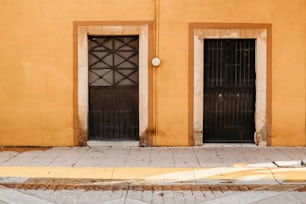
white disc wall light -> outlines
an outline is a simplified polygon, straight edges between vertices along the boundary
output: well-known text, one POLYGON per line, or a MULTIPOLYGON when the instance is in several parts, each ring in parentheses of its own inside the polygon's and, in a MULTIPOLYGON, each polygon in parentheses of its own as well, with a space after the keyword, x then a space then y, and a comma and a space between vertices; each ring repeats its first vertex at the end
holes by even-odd
POLYGON ((160 64, 160 59, 158 57, 154 57, 152 60, 152 64, 154 67, 158 67, 160 64))

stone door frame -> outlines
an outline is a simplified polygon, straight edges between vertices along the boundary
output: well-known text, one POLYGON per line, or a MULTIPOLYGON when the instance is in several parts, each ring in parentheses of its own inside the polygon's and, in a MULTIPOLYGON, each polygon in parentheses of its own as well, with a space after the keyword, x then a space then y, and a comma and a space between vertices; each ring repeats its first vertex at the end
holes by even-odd
POLYGON ((149 58, 152 54, 152 50, 149 49, 149 45, 152 37, 149 31, 153 28, 151 22, 74 22, 74 141, 75 145, 86 145, 88 138, 88 70, 88 35, 107 36, 114 35, 118 36, 123 35, 139 35, 139 140, 142 140, 142 138, 149 126, 149 110, 150 108, 149 97, 151 90, 149 79, 150 72, 149 67, 149 58))
POLYGON ((189 25, 189 50, 190 54, 189 59, 189 77, 192 79, 189 84, 190 92, 189 103, 191 107, 189 117, 191 117, 192 124, 189 125, 190 130, 191 128, 189 141, 193 142, 194 145, 203 145, 203 108, 205 102, 203 98, 204 92, 204 77, 204 39, 255 39, 256 41, 255 67, 256 75, 256 91, 255 112, 255 116, 254 116, 256 132, 254 134, 254 142, 257 144, 261 143, 270 145, 271 109, 271 28, 271 24, 201 24, 195 23, 189 25))

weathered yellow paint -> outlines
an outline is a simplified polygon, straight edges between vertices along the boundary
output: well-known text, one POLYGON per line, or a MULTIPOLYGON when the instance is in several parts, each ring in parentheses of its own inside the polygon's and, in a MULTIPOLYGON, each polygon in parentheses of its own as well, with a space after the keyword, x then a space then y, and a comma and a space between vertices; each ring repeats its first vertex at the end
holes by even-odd
POLYGON ((38 178, 58 178, 81 179, 100 179, 106 182, 122 182, 126 181, 143 182, 167 182, 171 181, 173 182, 182 181, 195 182, 200 180, 213 181, 224 181, 228 180, 233 181, 273 181, 275 180, 288 183, 293 182, 305 182, 306 180, 305 168, 239 168, 226 167, 210 168, 161 168, 139 167, 79 167, 0 167, 0 177, 7 177, 38 178))
MULTIPOLYGON (((2 0, 0 6, 0 43, 1 47, 0 56, 0 105, 1 109, 0 118, 0 145, 17 146, 74 146, 73 126, 73 21, 154 21, 155 0, 73 0, 56 0, 52 1, 30 0, 2 0)), ((217 23, 272 23, 272 80, 272 100, 272 124, 270 128, 272 132, 271 145, 306 146, 305 124, 306 88, 306 0, 269 0, 246 1, 236 0, 160 0, 159 53, 162 62, 156 73, 156 106, 154 110, 156 114, 157 135, 153 140, 155 145, 165 146, 170 145, 188 145, 188 121, 193 119, 188 117, 188 24, 192 22, 217 23)))

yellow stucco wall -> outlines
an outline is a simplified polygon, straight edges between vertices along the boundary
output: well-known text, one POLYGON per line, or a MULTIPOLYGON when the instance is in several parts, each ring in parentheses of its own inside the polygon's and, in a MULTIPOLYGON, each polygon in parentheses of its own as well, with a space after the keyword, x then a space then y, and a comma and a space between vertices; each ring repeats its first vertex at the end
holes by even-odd
MULTIPOLYGON (((61 145, 74 145, 73 126, 73 21, 153 21, 155 0, 55 0, 51 1, 35 0, 1 0, 0 7, 0 88, 1 92, 0 99, 0 145, 52 146, 61 145)), ((157 122, 159 134, 154 140, 155 145, 188 145, 188 24, 192 22, 219 23, 272 23, 272 145, 306 145, 305 122, 306 92, 306 0, 262 0, 252 1, 230 0, 160 0, 159 54, 162 62, 156 73, 157 113, 157 122)))
POLYGON ((158 78, 159 108, 160 114, 159 125, 159 129, 163 130, 167 130, 169 137, 162 137, 157 141, 161 144, 173 143, 182 144, 187 143, 188 138, 180 136, 185 132, 186 126, 181 125, 187 123, 186 119, 187 105, 186 97, 187 93, 186 68, 188 66, 187 55, 187 33, 186 31, 188 22, 231 23, 272 23, 272 125, 271 130, 272 136, 271 145, 306 145, 305 124, 305 83, 306 65, 305 61, 306 29, 305 13, 306 5, 306 1, 302 0, 288 1, 289 0, 261 1, 244 1, 236 0, 228 1, 222 0, 200 1, 186 1, 168 0, 166 1, 161 1, 160 20, 160 43, 161 49, 160 53, 163 63, 159 69, 158 78), (174 101, 176 105, 175 111, 168 111, 173 109, 174 101), (173 140, 174 136, 178 140, 173 140))

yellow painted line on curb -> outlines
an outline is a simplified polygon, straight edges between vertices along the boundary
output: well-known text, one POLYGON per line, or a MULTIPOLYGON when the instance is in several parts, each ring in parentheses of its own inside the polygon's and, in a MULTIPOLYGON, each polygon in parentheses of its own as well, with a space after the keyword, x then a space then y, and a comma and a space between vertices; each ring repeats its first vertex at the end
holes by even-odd
MULTIPOLYGON (((160 179, 153 179, 157 176, 162 175, 166 175, 175 173, 177 174, 181 174, 184 172, 191 172, 191 173, 193 177, 193 168, 159 168, 141 167, 139 168, 136 167, 132 168, 114 168, 114 172, 113 177, 112 179, 117 180, 127 180, 131 179, 144 180, 163 180, 168 178, 164 176, 160 179)), ((192 179, 194 180, 194 176, 192 179)))
POLYGON ((229 167, 207 168, 178 168, 134 167, 130 168, 126 167, 0 167, 0 177, 15 177, 38 178, 59 178, 82 179, 94 179, 117 180, 132 180, 155 181, 163 180, 164 181, 182 181, 205 180, 234 180, 245 181, 268 180, 282 180, 306 182, 306 168, 237 168, 229 167))
POLYGON ((112 178, 112 173, 114 169, 115 168, 110 168, 80 167, 0 167, 0 177, 18 177, 41 178, 74 178, 72 179, 81 178, 89 178, 93 179, 106 178, 112 178))
POLYGON ((280 180, 291 182, 306 182, 306 168, 275 168, 271 169, 271 171, 273 174, 275 178, 275 179, 280 180))
POLYGON ((264 168, 228 168, 224 167, 226 168, 219 168, 207 169, 203 171, 202 169, 195 169, 195 173, 196 179, 211 179, 230 180, 252 181, 265 179, 266 180, 274 180, 273 177, 268 169, 264 168))
POLYGON ((149 177, 153 177, 157 175, 166 174, 175 172, 188 171, 192 172, 192 168, 138 168, 104 167, 0 167, 0 177, 18 177, 41 178, 71 178, 78 179, 76 178, 91 179, 105 179, 122 180, 139 179, 144 180, 149 177))

